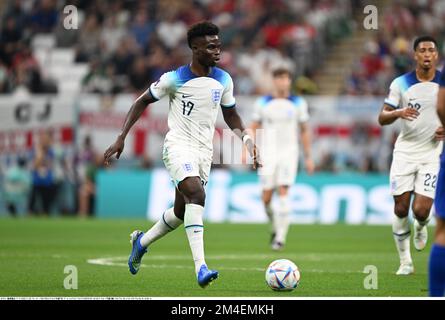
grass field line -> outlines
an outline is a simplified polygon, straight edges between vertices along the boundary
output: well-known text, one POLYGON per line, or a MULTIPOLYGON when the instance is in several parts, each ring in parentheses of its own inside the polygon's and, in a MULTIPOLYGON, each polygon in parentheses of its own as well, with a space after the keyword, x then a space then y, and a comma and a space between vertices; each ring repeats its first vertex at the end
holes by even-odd
MULTIPOLYGON (((369 258, 370 255, 375 256, 379 259, 385 259, 394 256, 394 253, 379 253, 377 252, 373 253, 367 252, 366 254, 354 253, 343 253, 338 252, 332 253, 333 252, 325 253, 295 253, 275 252, 277 253, 263 254, 230 254, 210 255, 206 255, 206 259, 211 260, 255 260, 276 259, 280 258, 295 259, 316 262, 323 261, 327 259, 342 260, 348 260, 351 258, 357 259, 364 258, 369 258)), ((187 261, 191 259, 191 255, 187 254, 183 255, 174 254, 170 255, 153 255, 149 254, 148 256, 150 260, 162 261, 164 260, 169 261, 182 260, 187 261)), ((123 259, 123 256, 118 257, 114 256, 109 259, 123 259)), ((129 257, 127 256, 125 260, 129 257)))
MULTIPOLYGON (((128 267, 127 261, 128 257, 120 256, 114 257, 108 257, 92 259, 88 259, 87 263, 95 265, 110 266, 124 267, 128 267)), ((149 268, 162 269, 166 268, 183 269, 194 269, 193 265, 187 264, 189 265, 153 264, 143 264, 142 262, 140 267, 149 268)), ((252 271, 265 272, 266 268, 250 267, 231 267, 219 266, 218 268, 219 270, 240 271, 252 271)), ((362 273, 362 271, 344 270, 338 271, 329 271, 317 269, 306 269, 305 272, 318 273, 362 273)), ((160 257, 170 257, 172 258, 177 256, 157 256, 160 257)), ((244 255, 239 255, 238 258, 245 257, 244 255)), ((187 260, 191 259, 188 255, 187 260)))

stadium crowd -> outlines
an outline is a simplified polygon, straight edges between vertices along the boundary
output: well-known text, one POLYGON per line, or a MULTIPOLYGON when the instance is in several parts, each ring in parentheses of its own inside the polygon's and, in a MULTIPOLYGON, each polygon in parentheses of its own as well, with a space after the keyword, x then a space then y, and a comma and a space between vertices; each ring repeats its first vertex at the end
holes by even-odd
POLYGON ((0 93, 9 93, 22 85, 34 93, 57 91, 57 85, 37 63, 29 42, 36 33, 54 33, 57 47, 76 47, 75 61, 89 63, 90 67, 82 82, 84 92, 108 93, 139 92, 163 73, 187 62, 189 58, 185 37, 188 26, 203 19, 210 19, 221 27, 221 36, 225 49, 221 64, 235 78, 238 94, 260 94, 266 92, 269 84, 264 75, 279 63, 285 65, 298 75, 311 75, 318 62, 322 59, 326 46, 350 32, 351 14, 351 0, 278 0, 249 0, 243 1, 229 0, 215 1, 205 0, 187 1, 175 0, 167 1, 121 0, 99 1, 73 0, 69 1, 45 0, 12 0, 1 2, 0 8, 3 12, 0 39, 0 93), (68 4, 76 5, 79 15, 79 29, 64 30, 62 8, 68 4))
POLYGON ((365 53, 355 61, 353 71, 346 81, 344 88, 344 93, 350 95, 373 95, 382 96, 387 94, 390 83, 394 78, 407 72, 414 67, 412 43, 414 38, 422 34, 431 35, 439 41, 439 51, 442 56, 445 54, 443 42, 445 31, 445 1, 439 0, 417 0, 413 1, 401 0, 394 0, 386 9, 382 20, 383 24, 374 39, 368 41, 365 45, 365 53))

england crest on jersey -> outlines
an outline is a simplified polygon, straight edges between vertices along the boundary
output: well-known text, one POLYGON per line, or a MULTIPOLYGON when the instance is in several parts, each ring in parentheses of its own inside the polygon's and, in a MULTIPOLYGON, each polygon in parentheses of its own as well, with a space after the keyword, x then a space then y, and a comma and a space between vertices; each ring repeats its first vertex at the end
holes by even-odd
POLYGON ((212 100, 215 106, 216 106, 220 103, 221 99, 221 89, 211 89, 212 100))

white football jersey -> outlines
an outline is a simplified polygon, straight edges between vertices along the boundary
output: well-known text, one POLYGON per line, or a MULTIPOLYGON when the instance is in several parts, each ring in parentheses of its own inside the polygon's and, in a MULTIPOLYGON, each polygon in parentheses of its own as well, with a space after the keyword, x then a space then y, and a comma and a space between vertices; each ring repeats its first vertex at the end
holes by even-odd
POLYGON ((257 122, 261 122, 263 131, 259 137, 261 149, 260 149, 265 159, 278 155, 284 157, 293 156, 297 157, 298 149, 298 144, 299 124, 309 120, 308 108, 307 103, 302 97, 292 95, 287 98, 275 98, 272 96, 265 96, 258 99, 255 106, 255 110, 252 119, 257 122))
POLYGON ((435 140, 435 131, 441 124, 436 112, 437 96, 441 74, 438 70, 433 80, 428 82, 421 82, 417 79, 416 72, 412 71, 397 78, 391 83, 389 96, 383 101, 388 105, 394 108, 415 108, 419 113, 418 118, 412 121, 401 119, 401 131, 397 139, 394 150, 394 157, 411 162, 417 162, 421 163, 439 161, 439 157, 442 147, 442 143, 435 140))
POLYGON ((168 72, 162 75, 158 81, 153 83, 148 89, 152 96, 158 100, 168 95, 169 99, 169 106, 168 123, 169 131, 166 136, 164 143, 168 146, 172 144, 186 148, 190 148, 194 151, 212 152, 213 148, 213 139, 215 124, 219 107, 228 108, 235 107, 235 99, 233 95, 233 82, 229 74, 220 68, 213 67, 208 76, 200 77, 192 73, 189 65, 184 65, 173 71, 168 72))

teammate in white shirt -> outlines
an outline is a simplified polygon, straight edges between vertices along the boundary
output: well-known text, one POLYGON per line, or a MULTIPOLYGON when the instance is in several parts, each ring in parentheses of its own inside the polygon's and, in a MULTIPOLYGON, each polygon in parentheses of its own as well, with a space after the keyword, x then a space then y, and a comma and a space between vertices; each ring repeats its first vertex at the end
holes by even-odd
POLYGON ((259 168, 259 173, 262 186, 262 199, 266 213, 272 226, 272 250, 278 250, 282 249, 286 241, 289 225, 289 216, 291 209, 288 193, 289 187, 294 184, 297 172, 299 143, 298 138, 299 129, 304 150, 306 171, 310 174, 315 170, 311 155, 311 141, 308 122, 309 118, 307 103, 302 97, 291 95, 291 73, 286 69, 280 68, 273 71, 274 94, 262 97, 257 101, 253 117, 252 129, 255 133, 255 137, 261 137, 261 156, 263 167, 259 168), (271 203, 274 190, 279 194, 279 210, 273 210, 271 203), (264 130, 261 135, 256 130, 260 127, 264 130))
POLYGON ((389 94, 379 115, 378 121, 382 125, 388 125, 401 118, 401 131, 396 142, 393 153, 393 159, 390 171, 390 187, 395 203, 394 210, 395 214, 392 227, 395 241, 400 259, 400 266, 396 275, 408 275, 414 273, 414 268, 410 251, 410 227, 408 217, 411 199, 413 195, 412 209, 414 214, 414 236, 413 241, 415 248, 419 251, 425 248, 428 236, 427 229, 434 197, 439 163, 439 157, 442 146, 440 141, 443 137, 444 132, 436 112, 437 95, 439 87, 440 72, 436 70, 438 55, 437 43, 434 38, 427 36, 416 38, 414 45, 414 56, 416 63, 416 69, 395 79, 391 84, 389 94))
POLYGON ((176 186, 174 207, 167 209, 157 223, 145 233, 137 230, 131 234, 132 251, 128 261, 130 272, 134 274, 138 273, 142 257, 152 243, 178 227, 184 222, 185 228, 194 260, 197 279, 200 286, 205 287, 219 275, 217 271, 208 269, 204 258, 203 225, 203 217, 205 198, 204 188, 208 179, 212 158, 214 128, 219 108, 221 107, 225 122, 243 141, 253 159, 253 169, 261 166, 253 140, 246 134, 244 126, 236 110, 233 94, 233 83, 229 74, 215 66, 220 58, 221 43, 218 36, 219 28, 210 22, 203 22, 190 27, 187 36, 188 43, 192 51, 192 63, 166 73, 135 101, 128 113, 122 132, 117 138, 115 143, 106 150, 104 157, 106 164, 115 153, 119 157, 124 148, 124 140, 132 126, 140 116, 147 105, 167 96, 169 97, 168 132, 165 139, 163 153, 163 161, 176 186))

